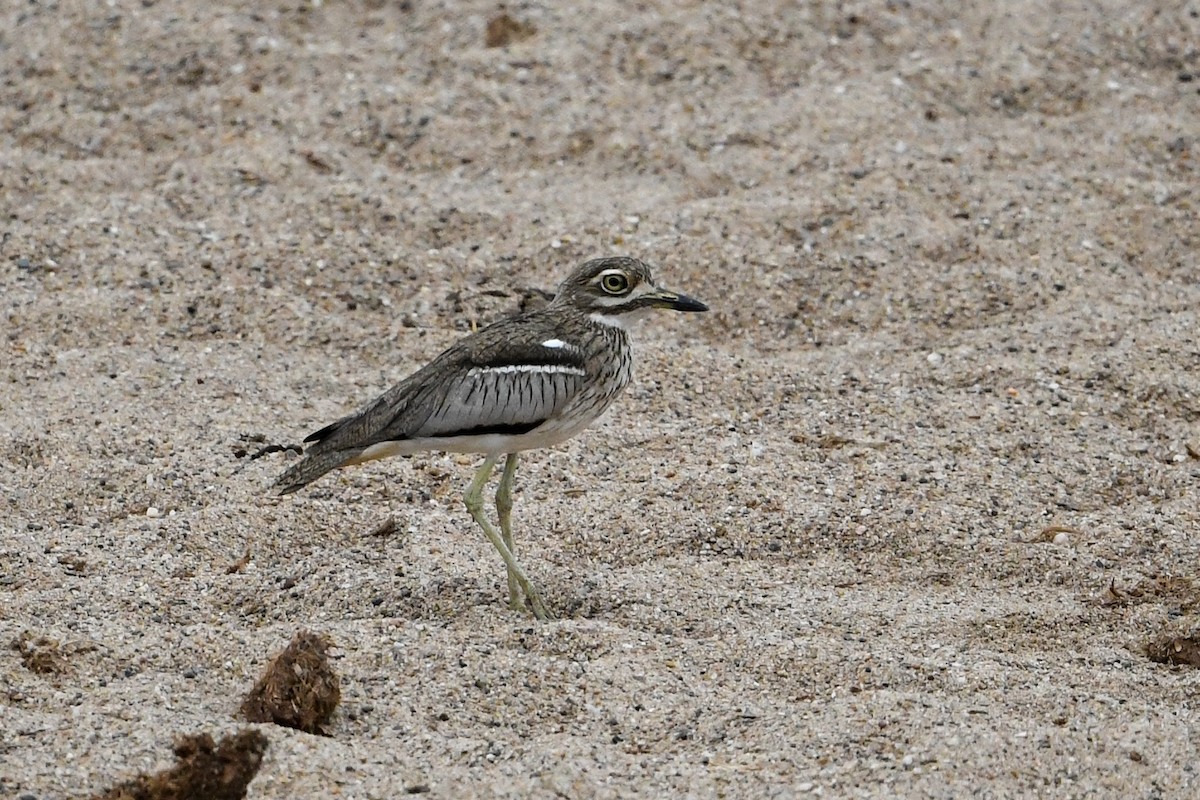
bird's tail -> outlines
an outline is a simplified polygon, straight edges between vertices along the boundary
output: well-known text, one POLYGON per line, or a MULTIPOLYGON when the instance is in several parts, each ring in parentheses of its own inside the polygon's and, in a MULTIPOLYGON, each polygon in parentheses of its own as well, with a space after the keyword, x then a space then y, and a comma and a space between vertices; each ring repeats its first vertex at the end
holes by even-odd
POLYGON ((330 451, 307 455, 284 472, 272 485, 271 490, 280 495, 291 494, 332 470, 350 463, 360 454, 361 450, 334 450, 330 451))

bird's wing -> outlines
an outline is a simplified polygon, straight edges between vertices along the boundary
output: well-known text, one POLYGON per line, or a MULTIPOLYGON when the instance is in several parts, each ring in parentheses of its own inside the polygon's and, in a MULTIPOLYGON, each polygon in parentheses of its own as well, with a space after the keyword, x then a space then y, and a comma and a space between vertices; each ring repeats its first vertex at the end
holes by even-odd
POLYGON ((587 379, 586 362, 580 350, 552 338, 555 346, 547 347, 539 343, 525 345, 509 342, 497 347, 479 350, 434 381, 410 409, 409 424, 391 432, 409 438, 444 437, 498 433, 518 434, 530 431, 559 413, 579 391, 587 379))
POLYGON ((563 410, 588 379, 583 349, 551 336, 528 335, 532 332, 502 324, 493 326, 459 343, 360 410, 310 435, 306 441, 314 442, 307 454, 367 448, 380 442, 494 433, 515 434, 529 431, 563 410))

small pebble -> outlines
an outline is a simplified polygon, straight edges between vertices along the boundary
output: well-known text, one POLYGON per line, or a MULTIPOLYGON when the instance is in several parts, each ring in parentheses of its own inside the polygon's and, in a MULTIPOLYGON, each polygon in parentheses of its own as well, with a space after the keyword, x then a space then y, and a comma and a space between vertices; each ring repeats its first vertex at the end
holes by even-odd
POLYGON ((1070 538, 1067 532, 1063 531, 1059 531, 1053 538, 1053 544, 1063 546, 1068 546, 1070 543, 1070 538))

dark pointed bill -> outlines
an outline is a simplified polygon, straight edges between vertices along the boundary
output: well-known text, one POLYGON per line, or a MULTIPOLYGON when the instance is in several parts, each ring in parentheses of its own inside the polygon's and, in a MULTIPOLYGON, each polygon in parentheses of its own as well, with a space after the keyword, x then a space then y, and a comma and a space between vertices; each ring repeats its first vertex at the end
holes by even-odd
POLYGON ((703 312, 709 310, 707 305, 695 299, 683 294, 662 290, 656 296, 657 304, 661 307, 683 312, 703 312))

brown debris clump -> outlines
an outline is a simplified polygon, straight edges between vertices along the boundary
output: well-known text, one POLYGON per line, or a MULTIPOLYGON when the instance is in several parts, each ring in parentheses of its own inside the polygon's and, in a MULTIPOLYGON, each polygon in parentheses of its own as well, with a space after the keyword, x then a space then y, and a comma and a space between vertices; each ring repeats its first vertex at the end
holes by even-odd
POLYGON ((172 767, 153 775, 142 774, 103 793, 94 796, 94 800, 238 800, 245 797, 248 786, 258 772, 268 745, 268 739, 258 730, 244 730, 224 738, 218 745, 208 733, 181 737, 173 747, 178 762, 172 767))
POLYGON ((519 21, 506 13, 502 13, 488 21, 485 36, 485 43, 487 47, 492 48, 506 46, 532 37, 537 31, 536 27, 530 24, 519 21))
POLYGON ((1200 636, 1195 635, 1185 636, 1177 636, 1169 635, 1156 640, 1147 645, 1147 654, 1151 660, 1160 663, 1200 667, 1200 636))
POLYGON ((314 734, 327 735, 324 729, 340 701, 339 678, 329 661, 327 650, 334 645, 327 636, 301 630, 296 634, 288 646, 269 663, 264 673, 242 702, 240 711, 250 722, 268 722, 314 734))
POLYGON ((17 651, 23 665, 32 672, 39 674, 61 674, 67 670, 68 662, 58 641, 44 636, 35 636, 25 629, 11 641, 11 648, 17 651))

